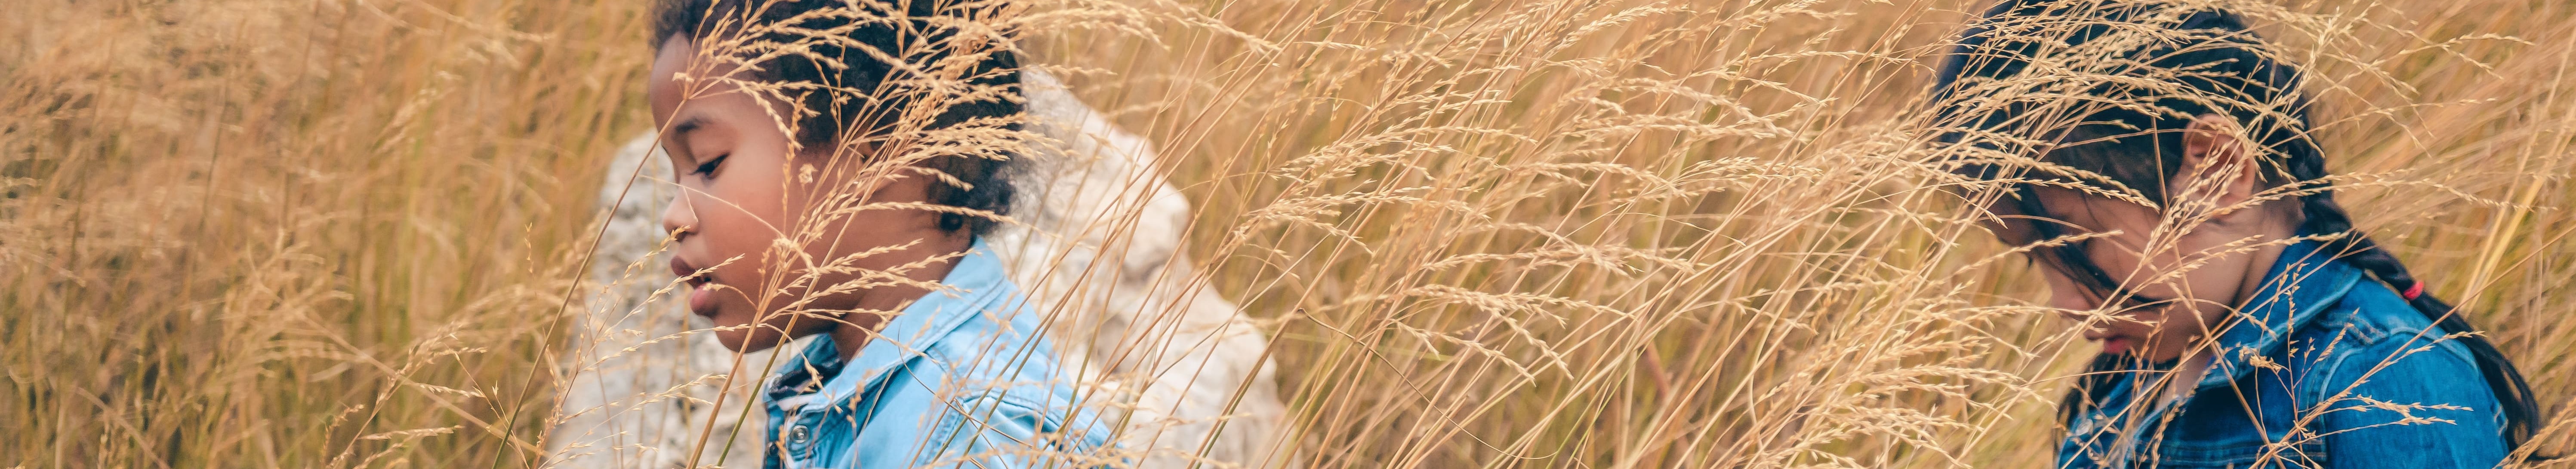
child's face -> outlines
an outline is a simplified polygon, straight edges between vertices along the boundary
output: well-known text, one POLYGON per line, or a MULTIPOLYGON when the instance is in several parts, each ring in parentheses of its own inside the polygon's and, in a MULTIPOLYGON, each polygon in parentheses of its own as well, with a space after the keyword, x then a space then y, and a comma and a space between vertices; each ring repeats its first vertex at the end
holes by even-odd
POLYGON ((675 79, 675 71, 701 77, 732 71, 691 65, 696 52, 689 42, 676 36, 662 46, 650 73, 647 93, 680 189, 664 216, 665 227, 675 233, 673 271, 683 277, 713 266, 713 272, 689 280, 688 308, 722 326, 751 326, 718 330, 719 340, 734 350, 761 350, 791 338, 829 330, 847 323, 871 329, 883 316, 846 313, 857 308, 893 309, 887 298, 914 299, 927 290, 905 287, 881 286, 808 295, 836 285, 858 286, 870 272, 904 272, 903 263, 927 258, 928 242, 955 236, 936 228, 936 214, 918 210, 866 210, 821 217, 808 212, 837 187, 841 196, 863 192, 869 202, 926 202, 926 178, 873 178, 855 187, 853 171, 812 170, 808 167, 829 167, 828 149, 798 153, 770 110, 786 115, 781 105, 729 87, 675 79), (852 254, 894 245, 911 247, 862 256, 852 254))
POLYGON ((2270 266, 2254 254, 2224 247, 2253 234, 2238 225, 2202 224, 2177 235, 2154 236, 2163 215, 2149 207, 2061 188, 2038 188, 2036 193, 2047 214, 2020 214, 2017 205, 2008 201, 1991 208, 1999 215, 2007 215, 2007 222, 1996 231, 2008 242, 2019 244, 2038 242, 2030 220, 2008 216, 2019 215, 2056 220, 2065 236, 2118 232, 2078 242, 2089 260, 2119 283, 2122 298, 2084 286, 2075 267, 2060 264, 2053 254, 2034 251, 2030 258, 2039 265, 2050 290, 2048 306, 2068 311, 2068 317, 2084 322, 2083 338, 2104 343, 2104 352, 2158 361, 2172 360, 2189 351, 2200 338, 2215 335, 2211 327, 2241 303, 2252 282, 2258 282, 2270 266))

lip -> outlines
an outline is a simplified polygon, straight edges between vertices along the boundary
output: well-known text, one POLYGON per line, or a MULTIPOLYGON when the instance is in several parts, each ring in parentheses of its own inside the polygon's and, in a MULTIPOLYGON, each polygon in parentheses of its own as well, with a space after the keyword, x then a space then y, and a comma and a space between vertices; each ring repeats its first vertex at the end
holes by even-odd
POLYGON ((2141 340, 2125 335, 2113 333, 2107 330, 2087 330, 2080 335, 2085 341, 2102 343, 2103 353, 2115 355, 2125 354, 2140 344, 2141 340))
POLYGON ((2125 337, 2111 337, 2102 341, 2103 343, 2103 353, 2115 355, 2127 354, 2136 345, 2133 340, 2125 337))
POLYGON ((683 259, 677 256, 673 256, 670 261, 669 268, 674 276, 681 278, 685 281, 695 282, 699 279, 689 277, 697 271, 683 259))
POLYGON ((693 314, 713 318, 717 312, 717 304, 713 295, 715 290, 707 286, 716 283, 713 279, 714 272, 708 272, 703 275, 697 275, 699 269, 690 264, 676 254, 672 259, 670 265, 673 274, 691 287, 691 292, 687 295, 686 304, 693 314))

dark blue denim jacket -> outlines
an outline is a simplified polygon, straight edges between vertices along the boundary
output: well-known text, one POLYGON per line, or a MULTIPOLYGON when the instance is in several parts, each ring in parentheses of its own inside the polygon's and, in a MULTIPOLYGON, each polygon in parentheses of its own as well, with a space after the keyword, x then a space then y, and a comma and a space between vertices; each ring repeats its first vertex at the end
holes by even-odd
POLYGON ((2058 467, 2179 467, 2488 468, 2497 465, 2507 452, 2501 433, 2505 418, 2469 352, 2389 289, 2357 268, 2329 258, 2316 241, 2288 246, 2244 311, 2220 332, 2212 367, 2188 397, 2161 403, 2137 401, 2135 388, 2160 386, 2163 370, 2114 369, 2090 399, 2067 420, 2068 438, 2060 446, 2058 467))

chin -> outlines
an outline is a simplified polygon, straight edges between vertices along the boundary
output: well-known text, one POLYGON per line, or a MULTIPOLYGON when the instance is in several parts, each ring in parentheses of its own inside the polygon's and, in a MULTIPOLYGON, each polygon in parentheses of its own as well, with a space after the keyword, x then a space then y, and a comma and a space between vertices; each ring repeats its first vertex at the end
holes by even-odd
POLYGON ((770 349, 787 341, 777 336, 774 332, 770 333, 755 334, 750 331, 743 330, 715 331, 719 343, 729 350, 740 353, 753 353, 770 349))

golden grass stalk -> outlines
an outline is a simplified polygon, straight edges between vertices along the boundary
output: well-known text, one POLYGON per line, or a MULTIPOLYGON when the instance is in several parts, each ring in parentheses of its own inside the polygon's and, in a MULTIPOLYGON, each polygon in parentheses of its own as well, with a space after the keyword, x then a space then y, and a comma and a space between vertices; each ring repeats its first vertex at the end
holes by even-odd
MULTIPOLYGON (((1983 1, 1538 0, 1433 2, 1084 0, 1032 3, 1018 21, 1024 51, 1118 124, 1157 143, 1169 178, 1199 206, 1186 235, 1202 281, 1264 321, 1304 462, 1321 467, 2027 467, 2048 462, 2059 434, 2050 412, 2072 366, 2091 353, 2042 307, 2032 274, 1978 227, 1921 146, 1920 106, 1930 63, 1983 1)), ((648 126, 639 89, 649 49, 634 2, 211 0, 171 4, 31 3, 0 17, 0 268, 1 467, 538 467, 572 317, 600 216, 591 201, 611 148, 648 126)), ((2462 306, 2521 367, 2553 414, 2529 450, 2576 451, 2575 325, 2561 319, 2576 272, 2571 189, 2576 9, 2558 2, 2391 2, 2220 3, 2254 13, 2289 56, 2309 66, 2327 155, 2361 224, 2462 306)))

